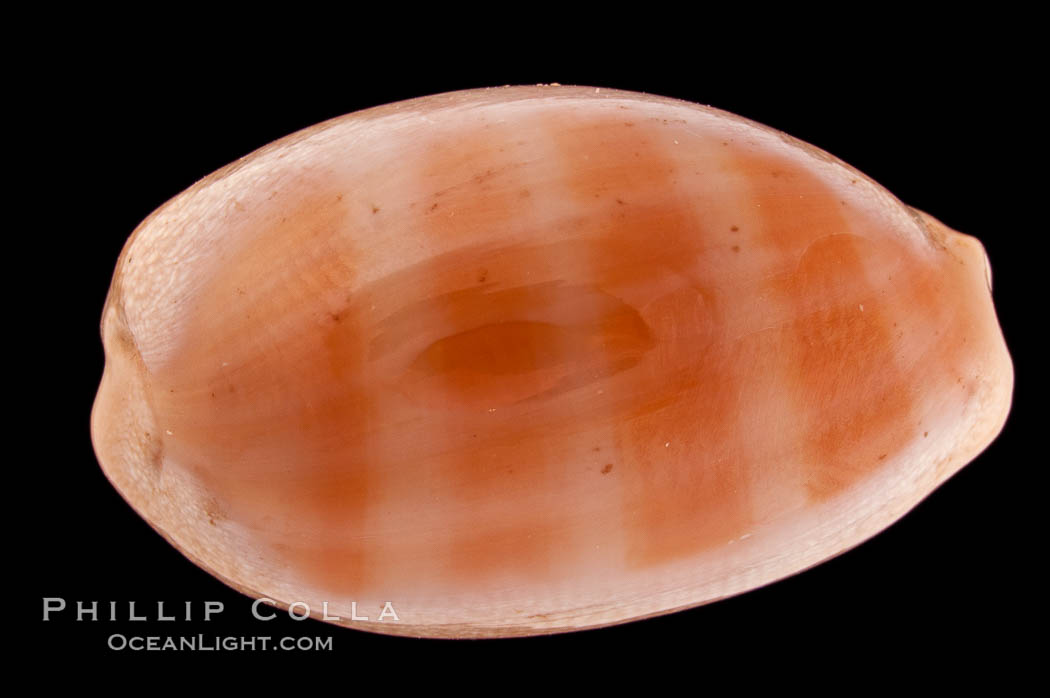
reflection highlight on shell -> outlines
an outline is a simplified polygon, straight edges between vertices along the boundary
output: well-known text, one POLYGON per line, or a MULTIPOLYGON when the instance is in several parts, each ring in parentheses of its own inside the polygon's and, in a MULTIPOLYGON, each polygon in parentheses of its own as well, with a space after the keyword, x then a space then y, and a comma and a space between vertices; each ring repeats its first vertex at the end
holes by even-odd
POLYGON ((149 523, 196 564, 248 595, 309 605, 361 630, 436 637, 512 636, 608 625, 690 607, 756 588, 828 559, 889 526, 982 450, 1000 431, 1011 403, 1012 367, 993 309, 987 258, 980 243, 901 203, 873 181, 822 151, 735 115, 677 100, 607 89, 534 86, 468 91, 406 101, 337 118, 278 141, 216 172, 162 206, 135 230, 119 259, 101 324, 107 363, 92 415, 93 442, 105 475, 149 523), (397 609, 397 622, 376 618, 388 601, 397 609))

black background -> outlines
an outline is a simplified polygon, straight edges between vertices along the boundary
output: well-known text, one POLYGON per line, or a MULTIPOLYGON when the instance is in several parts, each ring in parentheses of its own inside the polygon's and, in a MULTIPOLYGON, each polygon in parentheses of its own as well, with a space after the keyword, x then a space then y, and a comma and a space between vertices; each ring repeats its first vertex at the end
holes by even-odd
MULTIPOLYGON (((280 662, 316 661, 364 676, 389 670, 392 657, 431 669, 470 665, 472 672, 510 661, 524 674, 545 662, 571 660, 583 671, 665 673, 667 663, 698 669, 753 668, 759 674, 772 658, 786 659, 799 673, 856 659, 878 674, 948 656, 956 673, 967 658, 1019 646, 1034 603, 1028 598, 1032 556, 1017 553, 1030 530, 1017 499, 1037 461, 1028 455, 1035 414, 1026 406, 1025 363, 1033 353, 1031 277, 1020 269, 1035 230, 1023 197, 1034 140, 1027 137, 1043 119, 1030 98, 1037 85, 1027 57, 992 28, 941 45, 920 31, 901 30, 860 45, 849 35, 819 32, 774 44, 729 39, 714 49, 652 35, 632 45, 630 26, 603 42, 569 51, 573 36, 515 38, 475 47, 469 34, 428 49, 375 42, 327 54, 295 52, 267 40, 252 48, 216 40, 186 51, 147 36, 114 50, 88 40, 52 46, 50 65, 22 74, 30 95, 18 110, 30 123, 18 139, 34 153, 20 207, 31 214, 26 236, 43 247, 15 264, 27 277, 22 292, 45 327, 28 342, 48 370, 34 378, 25 435, 34 454, 25 467, 30 481, 12 496, 30 504, 31 514, 16 525, 14 538, 24 546, 29 588, 15 603, 31 634, 26 650, 65 661, 102 658, 146 661, 146 654, 106 649, 111 633, 332 636, 336 657, 281 652, 280 662), (863 545, 805 573, 722 602, 660 618, 575 634, 500 641, 433 641, 385 637, 309 621, 254 621, 248 600, 194 566, 153 532, 108 484, 94 458, 87 421, 104 362, 97 326, 115 261, 128 235, 147 214, 201 177, 268 142, 319 121, 370 106, 453 89, 540 82, 615 87, 683 98, 741 114, 821 147, 863 171, 903 200, 982 240, 992 261, 995 302, 1018 373, 1014 410, 1002 435, 989 449, 896 524, 863 545), (205 600, 223 601, 227 610, 212 622, 75 622, 70 610, 42 623, 42 598, 120 603, 122 618, 131 600, 153 618, 157 600, 177 609, 192 600, 197 618, 205 600), (623 665, 625 647, 642 663, 623 665)), ((196 663, 219 655, 169 653, 160 659, 196 663)))

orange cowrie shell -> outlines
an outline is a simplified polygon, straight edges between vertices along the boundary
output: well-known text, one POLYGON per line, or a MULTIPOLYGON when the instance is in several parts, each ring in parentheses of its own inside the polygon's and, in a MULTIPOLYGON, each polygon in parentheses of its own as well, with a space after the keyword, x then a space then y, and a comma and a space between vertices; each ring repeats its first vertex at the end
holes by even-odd
POLYGON ((982 450, 1000 432, 1011 402, 1013 370, 991 303, 989 264, 980 243, 903 204, 868 178, 823 151, 731 114, 681 101, 606 89, 540 86, 457 92, 399 103, 343 116, 282 139, 209 176, 157 210, 135 230, 119 260, 101 323, 107 363, 91 421, 95 450, 107 476, 137 512, 198 565, 250 596, 303 605, 335 622, 384 633, 447 637, 527 635, 606 625, 686 608, 753 589, 828 559, 889 526, 982 450))

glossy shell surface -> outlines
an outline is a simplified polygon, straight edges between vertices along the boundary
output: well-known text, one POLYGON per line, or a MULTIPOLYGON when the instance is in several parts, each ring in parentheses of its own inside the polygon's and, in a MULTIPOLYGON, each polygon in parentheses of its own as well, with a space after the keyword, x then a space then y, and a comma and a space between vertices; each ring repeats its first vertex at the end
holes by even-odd
POLYGON ((211 175, 157 210, 135 230, 119 261, 101 323, 107 363, 91 421, 96 453, 107 476, 137 512, 193 561, 246 594, 323 609, 352 627, 387 633, 445 637, 539 634, 616 623, 706 603, 783 578, 854 546, 892 523, 982 450, 998 433, 1009 409, 1013 372, 992 305, 988 261, 979 243, 908 207, 862 174, 814 147, 726 112, 660 97, 593 88, 529 87, 470 91, 413 100, 340 117, 285 138, 211 175), (377 618, 389 601, 399 620, 377 618))

